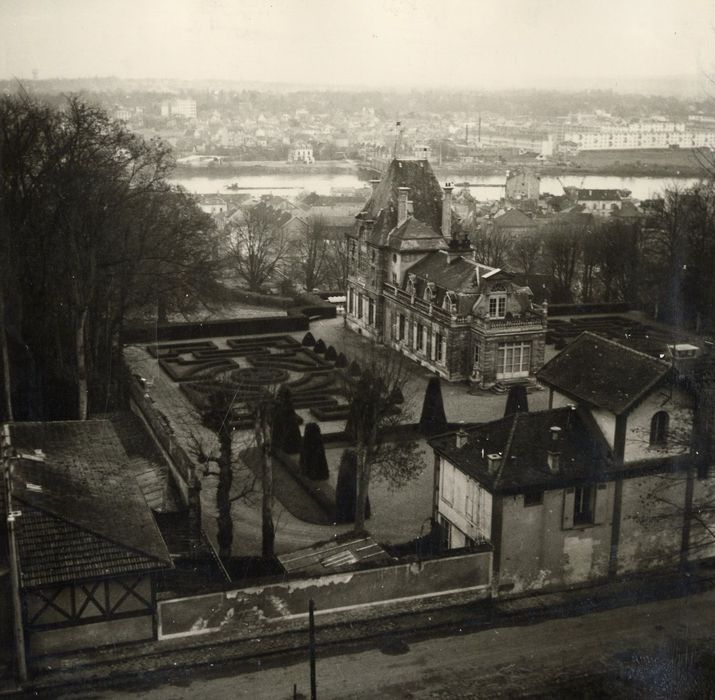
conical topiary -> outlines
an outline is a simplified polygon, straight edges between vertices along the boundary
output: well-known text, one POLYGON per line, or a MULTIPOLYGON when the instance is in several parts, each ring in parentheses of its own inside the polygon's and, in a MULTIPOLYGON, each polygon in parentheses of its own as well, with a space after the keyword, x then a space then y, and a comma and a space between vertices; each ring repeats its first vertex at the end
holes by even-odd
POLYGON ((322 436, 318 423, 311 422, 306 425, 303 438, 303 443, 300 458, 300 465, 302 473, 311 480, 325 480, 329 478, 329 471, 322 436))
POLYGON ((347 358, 344 353, 340 352, 338 355, 335 362, 335 366, 338 368, 342 368, 347 367, 348 363, 347 358))
POLYGON ((504 415, 505 416, 520 412, 528 412, 528 401, 526 387, 522 385, 514 385, 510 387, 506 403, 504 415))
POLYGON ((285 415, 285 431, 281 439, 281 449, 288 454, 296 454, 301 452, 303 442, 300 431, 299 424, 299 418, 293 409, 293 411, 285 415))
POLYGON ((421 432, 425 435, 434 435, 447 431, 447 421, 445 413, 441 388, 440 376, 433 376, 429 380, 425 393, 421 416, 419 424, 421 432))
POLYGON ((317 354, 322 354, 326 352, 326 347, 324 341, 320 338, 316 343, 313 349, 317 354))
POLYGON ((330 345, 327 349, 325 355, 325 359, 329 361, 335 362, 337 358, 337 352, 333 345, 330 345))
MULTIPOLYGON (((336 522, 341 523, 354 522, 355 518, 357 491, 357 455, 354 449, 346 449, 341 457, 336 488, 336 522)), ((366 503, 365 517, 369 519, 371 511, 369 496, 366 503)))
POLYGON ((301 344, 306 347, 311 347, 315 345, 316 341, 314 337, 310 331, 307 331, 302 340, 301 344))
POLYGON ((361 370, 360 366, 357 361, 353 360, 350 364, 348 368, 348 374, 351 376, 358 376, 361 374, 361 370))

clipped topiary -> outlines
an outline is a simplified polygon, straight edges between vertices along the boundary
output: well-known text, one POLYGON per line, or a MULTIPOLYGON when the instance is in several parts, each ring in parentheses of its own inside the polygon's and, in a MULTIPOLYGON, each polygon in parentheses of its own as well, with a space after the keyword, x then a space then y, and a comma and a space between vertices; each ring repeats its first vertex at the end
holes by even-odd
POLYGON ((361 370, 360 366, 357 361, 353 360, 350 364, 348 368, 348 374, 351 376, 358 376, 361 374, 361 370))
POLYGON ((316 344, 316 340, 309 330, 304 336, 301 342, 302 346, 308 347, 312 347, 316 344))
POLYGON ((274 446, 279 449, 286 451, 284 443, 290 427, 289 422, 297 418, 295 412, 291 390, 284 385, 279 388, 273 404, 272 421, 272 441, 274 446))
POLYGON ((316 343, 313 349, 317 354, 322 354, 326 352, 326 347, 324 341, 321 339, 316 342, 316 343))
POLYGON ((347 367, 348 363, 347 358, 344 353, 340 352, 338 355, 335 362, 335 366, 338 368, 342 368, 347 367))
POLYGON ((299 418, 294 411, 285 415, 285 431, 281 438, 281 449, 288 454, 296 454, 301 452, 303 443, 299 426, 299 418))
POLYGON ((419 424, 421 432, 425 435, 434 435, 447 431, 447 422, 441 389, 441 382, 439 376, 433 376, 429 380, 426 390, 419 424))
MULTIPOLYGON (((357 491, 357 455, 354 449, 346 449, 341 457, 336 488, 336 523, 347 523, 354 522, 355 518, 357 491)), ((365 517, 369 519, 371 511, 369 496, 366 505, 365 517)))
POLYGON ((522 385, 514 385, 510 387, 507 398, 505 409, 504 416, 508 416, 520 412, 528 412, 528 401, 526 387, 522 385))
POLYGON ((398 405, 404 403, 404 397, 402 392, 399 387, 394 387, 388 398, 388 402, 392 405, 398 405))
POLYGON ((324 447, 322 436, 318 423, 311 422, 306 425, 304 434, 302 447, 300 455, 300 467, 303 474, 308 478, 314 480, 327 480, 329 477, 329 470, 324 447))
POLYGON ((337 358, 337 352, 333 345, 332 345, 327 348, 325 355, 325 359, 329 361, 335 362, 337 358))

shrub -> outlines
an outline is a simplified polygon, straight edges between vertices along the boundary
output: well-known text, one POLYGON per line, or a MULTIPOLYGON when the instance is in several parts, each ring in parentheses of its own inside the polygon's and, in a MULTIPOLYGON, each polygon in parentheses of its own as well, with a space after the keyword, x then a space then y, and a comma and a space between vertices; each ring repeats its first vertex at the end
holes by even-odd
POLYGON ((306 347, 312 347, 316 344, 316 340, 310 331, 307 331, 302 340, 301 344, 306 347))
POLYGON ((285 430, 281 440, 282 445, 281 448, 286 454, 296 454, 301 452, 303 442, 300 431, 299 424, 299 416, 293 411, 285 415, 285 430))
POLYGON ((321 432, 318 424, 311 422, 306 425, 300 457, 300 465, 302 473, 307 477, 313 480, 325 480, 329 478, 329 471, 321 432))
POLYGON ((272 439, 275 447, 289 453, 297 452, 300 448, 294 449, 296 440, 295 435, 295 430, 300 435, 291 392, 287 386, 283 385, 279 389, 274 402, 272 420, 272 439))
POLYGON ((447 431, 447 422, 441 389, 441 382, 439 376, 433 376, 429 380, 426 390, 419 424, 421 432, 426 435, 433 435, 447 431))
MULTIPOLYGON (((355 516, 357 489, 357 455, 354 449, 346 449, 341 457, 336 488, 336 522, 341 523, 354 522, 355 516)), ((368 496, 366 507, 366 518, 370 518, 370 502, 368 496)))
POLYGON ((340 352, 338 355, 335 362, 335 366, 338 368, 342 368, 347 367, 348 363, 347 358, 344 353, 340 352))
POLYGON ((337 352, 333 345, 332 345, 327 348, 325 355, 325 359, 329 361, 335 362, 337 359, 337 352))
POLYGON ((519 412, 528 412, 528 401, 526 387, 522 385, 514 385, 509 388, 504 415, 505 417, 519 412))
POLYGON ((348 374, 351 376, 358 376, 361 374, 361 370, 360 365, 354 359, 350 364, 348 368, 348 374))
POLYGON ((326 347, 324 341, 320 338, 316 343, 313 349, 318 354, 324 354, 326 351, 326 347))

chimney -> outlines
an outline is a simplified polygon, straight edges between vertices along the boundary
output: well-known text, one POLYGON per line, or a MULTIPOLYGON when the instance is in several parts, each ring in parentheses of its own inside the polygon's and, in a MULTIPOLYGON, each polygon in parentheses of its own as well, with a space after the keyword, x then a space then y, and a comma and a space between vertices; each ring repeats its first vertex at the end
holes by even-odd
POLYGON ((561 428, 557 426, 552 426, 550 429, 550 439, 547 451, 547 463, 550 471, 555 472, 559 469, 560 463, 560 446, 561 428))
POLYGON ((459 450, 466 444, 468 439, 468 435, 464 428, 461 426, 456 435, 456 446, 459 450))
POLYGON ((449 240, 452 236, 451 227, 451 213, 452 193, 453 187, 451 182, 447 182, 443 189, 444 194, 443 197, 442 220, 442 234, 444 238, 449 240))
POLYGON ((372 179, 369 181, 373 192, 376 190, 377 186, 380 182, 380 180, 378 179, 372 179))
POLYGON ((409 187, 398 187, 398 209, 397 226, 400 226, 407 218, 407 212, 409 187))
POLYGON ((499 467, 501 463, 502 457, 501 453, 492 453, 487 455, 487 460, 489 473, 495 473, 499 467))

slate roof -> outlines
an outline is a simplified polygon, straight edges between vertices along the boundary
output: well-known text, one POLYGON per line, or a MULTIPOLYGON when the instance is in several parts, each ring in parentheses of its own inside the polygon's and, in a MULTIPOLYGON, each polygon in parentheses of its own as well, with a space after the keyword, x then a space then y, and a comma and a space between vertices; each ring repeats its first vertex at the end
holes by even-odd
POLYGON ((33 587, 104 576, 152 571, 172 566, 169 553, 128 461, 127 455, 110 421, 92 420, 43 423, 17 423, 10 426, 13 448, 20 454, 30 454, 39 449, 44 453, 44 460, 18 459, 13 476, 13 507, 23 512, 17 523, 17 536, 23 587, 33 587))
POLYGON ((510 209, 505 212, 494 217, 493 224, 499 228, 515 228, 513 227, 523 228, 530 227, 535 229, 538 225, 533 219, 518 209, 510 209))
MULTIPOLYGON (((400 187, 410 187, 409 199, 413 204, 413 217, 429 226, 436 232, 441 232, 442 206, 443 192, 430 165, 427 160, 412 160, 394 159, 391 163, 357 218, 374 221, 372 242, 377 245, 385 245, 387 235, 397 224, 397 213, 398 191, 400 187)), ((456 234, 461 231, 459 219, 453 214, 452 219, 452 231, 456 234)))
POLYGON ((414 252, 416 251, 435 250, 446 250, 448 246, 441 234, 436 232, 429 226, 411 216, 409 216, 400 226, 393 230, 388 239, 388 243, 389 247, 395 250, 414 252))
POLYGON ((456 445, 455 434, 442 435, 429 441, 431 446, 459 469, 492 492, 517 493, 537 489, 545 489, 571 483, 593 482, 605 479, 612 464, 609 448, 599 429, 592 422, 586 411, 567 407, 530 413, 518 413, 467 430, 468 440, 460 449, 456 445), (552 425, 561 428, 558 442, 559 462, 557 469, 550 470, 547 460, 549 448, 554 446, 550 429, 552 425), (501 453, 499 466, 491 469, 486 455, 501 453))
POLYGON ((669 363, 590 332, 584 332, 537 372, 538 380, 557 391, 580 402, 606 410, 616 415, 625 413, 639 402, 654 386, 672 371, 669 363))

